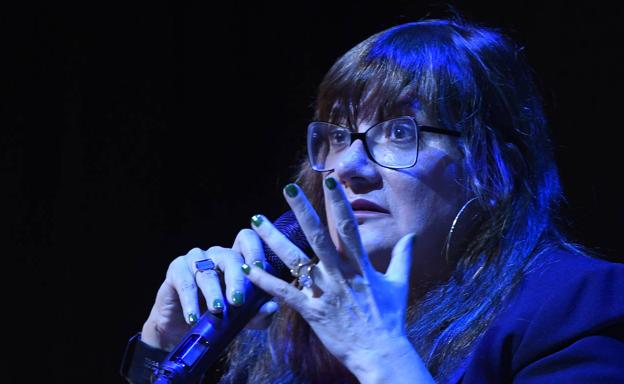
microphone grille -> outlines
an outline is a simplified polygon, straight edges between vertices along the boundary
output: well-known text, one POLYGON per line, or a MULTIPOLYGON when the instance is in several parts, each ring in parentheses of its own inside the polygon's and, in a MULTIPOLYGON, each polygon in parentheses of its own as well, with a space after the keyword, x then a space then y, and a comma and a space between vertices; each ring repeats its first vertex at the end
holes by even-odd
MULTIPOLYGON (((305 253, 309 255, 311 251, 309 244, 293 212, 290 210, 282 214, 278 219, 273 222, 273 225, 291 241, 295 245, 301 249, 305 253)), ((272 250, 263 242, 264 249, 267 262, 271 265, 275 276, 284 280, 291 281, 293 278, 290 272, 290 268, 286 266, 272 250)))

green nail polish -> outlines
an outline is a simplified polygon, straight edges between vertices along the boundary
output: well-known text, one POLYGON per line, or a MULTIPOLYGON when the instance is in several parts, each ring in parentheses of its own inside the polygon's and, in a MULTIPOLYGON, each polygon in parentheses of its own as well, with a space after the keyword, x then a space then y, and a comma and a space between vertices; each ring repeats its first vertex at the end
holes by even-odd
POLYGON ((326 185, 328 189, 333 190, 335 189, 337 184, 335 179, 332 177, 330 177, 325 179, 325 185, 326 185))
POLYGON ((252 224, 256 227, 258 227, 263 223, 263 219, 261 215, 253 215, 251 219, 252 224))
POLYGON ((243 304, 244 302, 244 297, 242 292, 237 290, 236 292, 235 290, 232 296, 232 303, 237 306, 239 306, 243 304))
POLYGON ((197 323, 198 319, 196 314, 192 313, 191 312, 188 316, 188 320, 190 325, 195 325, 197 323))
POLYGON ((256 260, 251 263, 256 267, 264 270, 264 263, 260 260, 256 260))
POLYGON ((298 193, 298 189, 293 183, 289 184, 285 187, 285 190, 288 196, 292 198, 296 197, 298 193))
POLYGON ((220 299, 215 299, 213 302, 213 306, 215 310, 222 311, 224 307, 223 301, 220 299))
POLYGON ((249 275, 251 268, 250 266, 246 264, 242 264, 241 267, 242 270, 245 275, 249 275))

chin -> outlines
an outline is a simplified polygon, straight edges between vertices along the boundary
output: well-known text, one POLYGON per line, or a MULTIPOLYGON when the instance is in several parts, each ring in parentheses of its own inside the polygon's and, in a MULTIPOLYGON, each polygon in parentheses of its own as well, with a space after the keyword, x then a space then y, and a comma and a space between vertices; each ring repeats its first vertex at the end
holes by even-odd
POLYGON ((369 259, 374 267, 380 272, 384 273, 389 263, 391 256, 393 247, 385 243, 384 239, 367 239, 362 236, 362 241, 365 249, 367 253, 369 259))

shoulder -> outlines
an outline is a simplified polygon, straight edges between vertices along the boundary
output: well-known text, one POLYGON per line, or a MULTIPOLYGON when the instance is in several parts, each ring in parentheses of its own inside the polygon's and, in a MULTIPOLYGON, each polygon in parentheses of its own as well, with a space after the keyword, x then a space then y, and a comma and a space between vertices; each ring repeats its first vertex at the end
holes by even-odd
POLYGON ((598 325, 602 322, 622 317, 624 310, 624 297, 620 294, 624 288, 624 264, 610 262, 583 254, 561 251, 543 252, 537 257, 510 297, 505 309, 500 315, 508 321, 524 323, 528 320, 532 320, 534 326, 547 326, 547 319, 564 318, 567 323, 574 321, 587 325, 591 324, 598 325))
MULTIPOLYGON (((541 253, 530 266, 520 287, 532 289, 545 289, 549 287, 555 288, 550 290, 554 294, 567 294, 568 288, 582 286, 588 289, 596 288, 609 290, 615 284, 624 285, 621 279, 624 275, 624 264, 612 262, 580 253, 561 250, 554 250, 541 253)), ((516 297, 531 293, 525 289, 516 297)))
POLYGON ((551 251, 540 254, 509 298, 504 308, 478 342, 466 368, 465 379, 480 377, 479 381, 469 380, 465 382, 484 382, 482 375, 498 378, 501 382, 512 381, 520 383, 539 382, 573 382, 572 377, 579 382, 595 381, 599 378, 605 379, 600 382, 609 382, 609 376, 624 380, 624 342, 624 264, 610 262, 578 253, 563 251, 551 251))

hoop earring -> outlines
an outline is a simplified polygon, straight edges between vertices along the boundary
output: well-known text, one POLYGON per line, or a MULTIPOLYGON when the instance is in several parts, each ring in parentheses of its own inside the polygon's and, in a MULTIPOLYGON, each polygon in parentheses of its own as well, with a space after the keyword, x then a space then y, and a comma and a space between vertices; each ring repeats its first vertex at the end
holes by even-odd
POLYGON ((445 244, 444 251, 445 259, 448 264, 449 258, 449 253, 450 245, 455 228, 460 217, 463 213, 469 204, 478 199, 477 197, 473 197, 464 204, 460 209, 456 215, 453 221, 447 236, 445 244))

